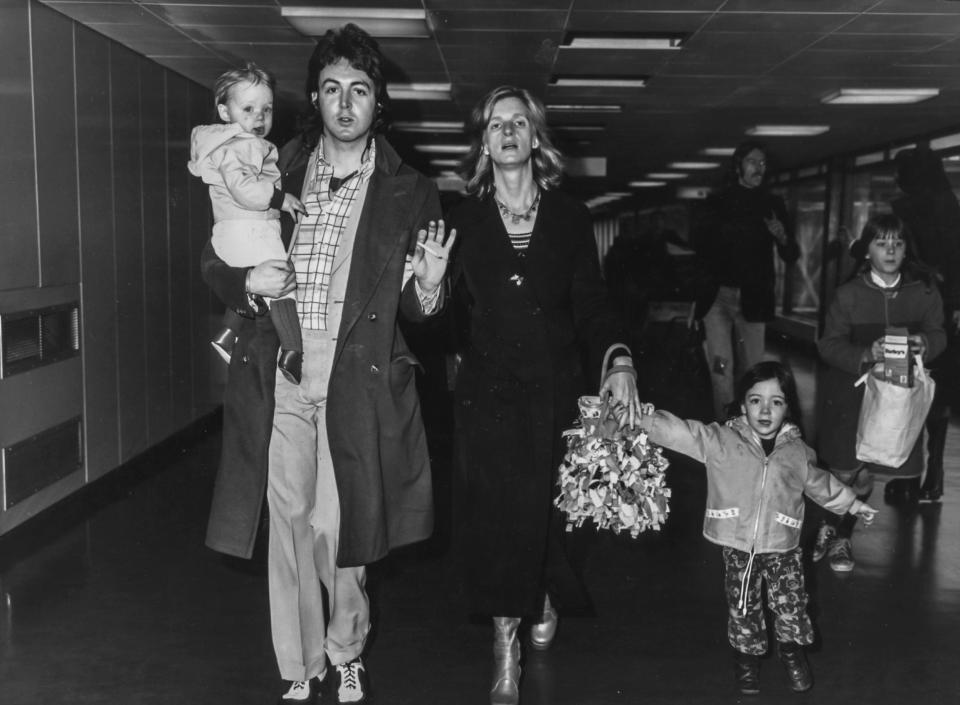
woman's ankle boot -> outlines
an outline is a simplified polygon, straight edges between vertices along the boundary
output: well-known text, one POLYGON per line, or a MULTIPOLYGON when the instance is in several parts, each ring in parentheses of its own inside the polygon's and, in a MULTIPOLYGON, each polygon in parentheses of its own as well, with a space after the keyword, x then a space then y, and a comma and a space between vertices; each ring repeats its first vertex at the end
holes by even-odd
POLYGON ((548 595, 545 596, 543 614, 540 622, 530 627, 530 641, 533 648, 539 650, 545 650, 549 648, 555 636, 558 624, 558 614, 551 604, 548 595))
POLYGON ((759 677, 760 661, 759 656, 743 653, 739 651, 734 651, 735 663, 735 677, 737 686, 741 694, 748 695, 754 695, 759 694, 760 690, 759 677))
POLYGON ((784 665, 792 690, 796 692, 804 692, 810 689, 813 684, 812 674, 802 646, 795 643, 779 643, 779 650, 780 659, 784 665))
POLYGON ((518 705, 519 701, 520 662, 520 645, 518 635, 518 628, 520 624, 520 618, 506 617, 494 617, 494 642, 493 646, 494 660, 494 667, 490 697, 490 705, 518 705))

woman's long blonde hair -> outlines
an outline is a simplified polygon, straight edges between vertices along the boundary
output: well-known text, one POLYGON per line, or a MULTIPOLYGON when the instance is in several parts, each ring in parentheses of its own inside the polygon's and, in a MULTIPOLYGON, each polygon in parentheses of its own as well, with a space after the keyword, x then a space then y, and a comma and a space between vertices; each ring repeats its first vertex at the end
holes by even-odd
POLYGON ((483 137, 496 103, 506 98, 516 98, 525 106, 532 129, 533 137, 540 142, 531 157, 534 179, 540 188, 545 191, 555 187, 560 183, 563 173, 563 162, 561 154, 551 141, 543 104, 525 89, 504 85, 494 89, 478 102, 472 112, 467 128, 471 143, 469 151, 461 162, 461 173, 466 182, 466 192, 484 198, 492 192, 494 187, 492 164, 490 158, 483 152, 483 137))

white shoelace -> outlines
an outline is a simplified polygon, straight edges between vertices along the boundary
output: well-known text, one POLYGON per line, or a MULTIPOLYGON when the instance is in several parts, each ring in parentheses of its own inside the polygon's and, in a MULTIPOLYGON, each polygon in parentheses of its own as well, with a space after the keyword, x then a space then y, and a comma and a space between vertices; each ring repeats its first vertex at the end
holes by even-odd
POLYGON ((340 677, 340 683, 338 696, 341 701, 351 701, 362 698, 363 696, 359 679, 359 671, 365 667, 358 659, 347 663, 336 666, 340 677))
POLYGON ((294 701, 304 701, 308 699, 310 695, 309 681, 297 681, 292 683, 290 689, 281 697, 285 700, 294 701))

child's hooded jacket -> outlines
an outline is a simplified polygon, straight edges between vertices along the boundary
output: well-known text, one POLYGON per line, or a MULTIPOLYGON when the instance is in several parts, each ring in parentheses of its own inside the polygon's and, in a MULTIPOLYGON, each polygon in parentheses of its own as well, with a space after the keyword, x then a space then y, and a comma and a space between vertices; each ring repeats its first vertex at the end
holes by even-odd
POLYGON ((191 159, 188 164, 189 171, 209 185, 209 193, 215 222, 240 219, 268 220, 279 219, 279 207, 283 202, 283 194, 280 190, 280 172, 277 165, 278 152, 275 146, 265 139, 243 131, 237 124, 214 124, 196 126, 191 133, 191 159))
POLYGON ((798 546, 804 514, 803 494, 832 512, 839 514, 858 509, 861 504, 852 491, 829 473, 815 465, 815 453, 803 442, 798 427, 786 422, 776 437, 774 450, 767 457, 758 437, 743 417, 732 419, 723 425, 680 419, 666 411, 659 410, 650 415, 643 415, 641 424, 653 442, 689 456, 706 464, 708 490, 703 535, 712 542, 746 552, 759 553, 785 552, 798 546))

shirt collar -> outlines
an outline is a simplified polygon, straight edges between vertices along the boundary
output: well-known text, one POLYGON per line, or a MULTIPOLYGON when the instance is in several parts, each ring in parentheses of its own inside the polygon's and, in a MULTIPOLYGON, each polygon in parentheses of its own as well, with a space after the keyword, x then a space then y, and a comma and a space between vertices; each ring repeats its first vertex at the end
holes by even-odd
POLYGON ((888 284, 872 269, 870 269, 869 273, 872 282, 881 289, 892 289, 896 287, 900 284, 902 278, 902 274, 898 273, 896 280, 890 284, 888 284))
MULTIPOLYGON (((359 172, 365 176, 372 172, 374 166, 376 161, 376 142, 372 135, 361 158, 361 165, 359 172)), ((321 133, 318 144, 317 153, 318 164, 331 169, 332 165, 325 159, 324 146, 324 137, 321 133)))

